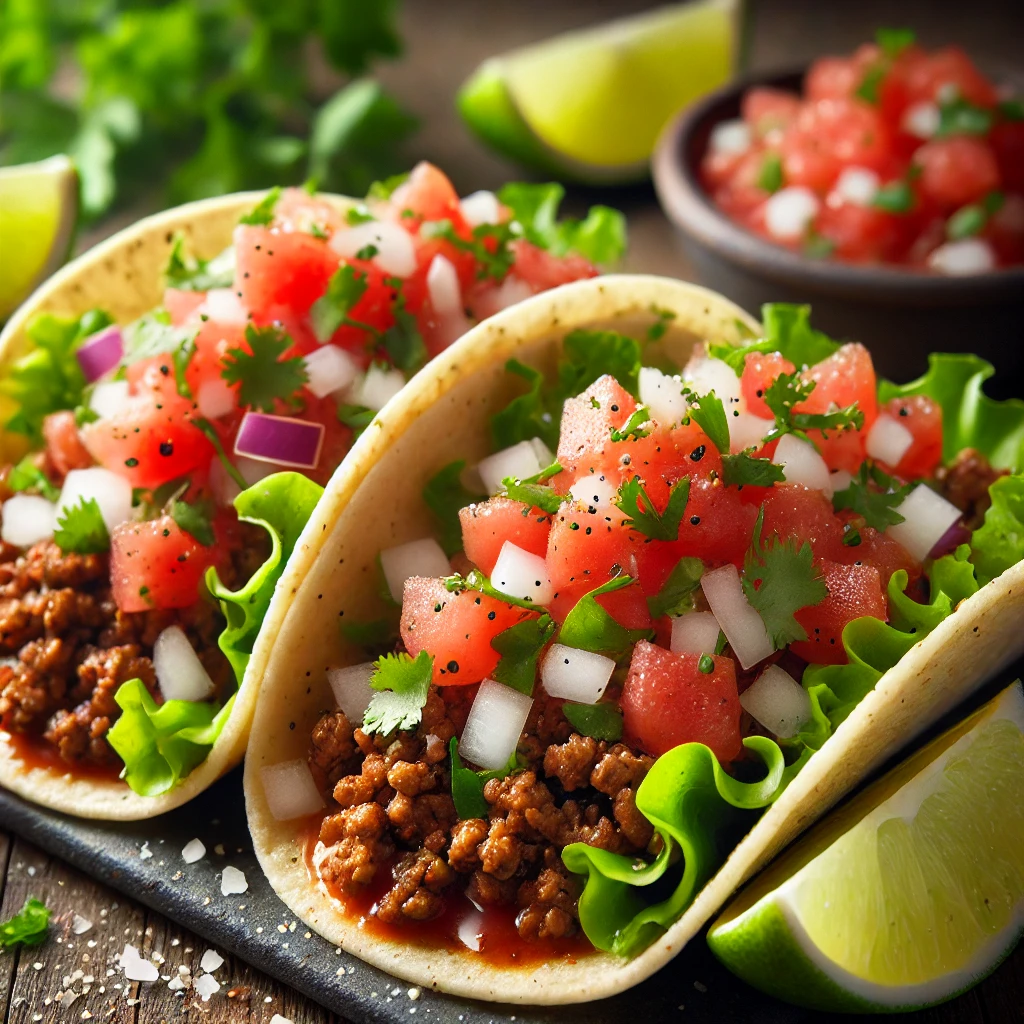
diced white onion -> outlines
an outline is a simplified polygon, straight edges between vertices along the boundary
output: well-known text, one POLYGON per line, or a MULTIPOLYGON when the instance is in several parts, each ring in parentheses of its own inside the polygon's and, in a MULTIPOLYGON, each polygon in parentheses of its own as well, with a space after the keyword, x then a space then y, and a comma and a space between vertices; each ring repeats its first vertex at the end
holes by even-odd
POLYGON ((505 541, 502 547, 491 575, 491 582, 494 588, 502 593, 523 600, 529 600, 539 605, 547 605, 554 598, 554 589, 549 577, 546 563, 544 558, 521 549, 510 541, 505 541))
POLYGON ((29 547, 52 536, 55 527, 56 509, 55 504, 40 496, 24 494, 17 494, 5 501, 2 507, 2 528, 0 534, 4 542, 20 547, 29 547))
POLYGON ((555 456, 550 449, 542 439, 538 437, 533 437, 529 442, 533 449, 542 468, 546 468, 555 462, 555 456))
POLYGON ((153 664, 160 690, 165 700, 202 701, 211 696, 214 690, 214 684, 183 630, 177 626, 171 626, 164 629, 157 637, 153 651, 153 664))
POLYGON ((682 392, 684 386, 680 377, 668 375, 653 367, 642 367, 639 373, 639 395, 641 403, 646 406, 653 420, 663 427, 669 427, 679 423, 686 414, 688 403, 682 392))
POLYGON ((731 414, 727 417, 730 435, 730 448, 733 453, 737 453, 751 447, 759 446, 765 437, 774 425, 775 420, 757 416, 748 412, 739 412, 738 416, 731 414))
POLYGON ((476 317, 483 319, 493 315, 501 310, 524 300, 532 296, 533 291, 529 284, 512 271, 508 273, 500 285, 484 289, 474 301, 473 306, 473 312, 476 317))
POLYGON ((941 113, 937 104, 925 101, 917 103, 907 108, 901 122, 903 128, 907 133, 924 140, 931 139, 937 132, 941 123, 941 113))
POLYGON ((898 542, 918 561, 923 561, 935 545, 943 536, 963 515, 959 509, 926 485, 920 483, 894 510, 904 517, 904 522, 888 527, 887 534, 898 542))
POLYGON ((737 568, 732 563, 703 574, 701 584, 704 595, 712 611, 742 667, 748 669, 770 655, 774 648, 760 615, 749 603, 744 593, 737 568))
POLYGON ((405 377, 400 369, 386 369, 377 365, 372 365, 355 388, 355 402, 374 411, 382 410, 388 401, 401 391, 405 384, 405 377))
POLYGON ((129 381, 101 381, 95 385, 89 398, 89 408, 102 419, 117 416, 126 410, 130 405, 132 400, 129 392, 130 388, 129 381))
POLYGON ((500 769, 507 764, 516 748, 533 702, 532 698, 512 688, 486 678, 481 684, 470 710, 458 748, 461 758, 485 769, 500 769))
POLYGON ((791 434, 786 434, 779 440, 772 462, 782 467, 788 484, 799 485, 824 492, 826 496, 831 497, 832 491, 832 482, 829 469, 824 460, 811 443, 802 440, 791 434))
POLYGON ((995 254, 988 242, 979 238, 964 238, 959 240, 947 242, 939 246, 928 255, 927 263, 930 268, 944 274, 956 276, 983 273, 993 270, 996 264, 995 254))
POLYGON ((459 204, 462 215, 471 228, 486 224, 497 224, 501 214, 499 201, 494 193, 486 190, 479 190, 461 199, 459 204))
POLYGON ((260 774, 265 798, 271 813, 276 820, 285 821, 308 815, 324 808, 324 801, 312 777, 307 761, 302 758, 261 767, 260 774))
POLYGON ((776 192, 767 199, 764 206, 765 222, 769 234, 779 240, 793 240, 802 237, 820 208, 820 202, 815 193, 805 186, 789 186, 776 192))
POLYGON ((67 475, 57 503, 58 518, 71 508, 79 504, 82 499, 95 499, 108 532, 119 525, 133 517, 132 496, 132 485, 128 479, 103 467, 93 467, 85 469, 72 470, 67 475))
POLYGON ((695 654, 714 654, 721 627, 712 612, 698 612, 694 611, 673 619, 670 648, 673 652, 695 654))
POLYGON ((201 383, 196 393, 196 402, 198 410, 203 417, 213 420, 229 414, 236 408, 237 401, 234 389, 222 378, 216 377, 205 380, 201 383))
POLYGON ((786 739, 794 737, 811 718, 811 703, 808 693, 792 676, 776 665, 771 665, 740 696, 740 704, 753 718, 777 737, 786 739))
POLYGON ((718 398, 722 400, 731 419, 732 408, 737 408, 742 412, 742 395, 740 379, 727 363, 719 359, 701 356, 689 363, 682 376, 697 395, 703 395, 713 390, 718 398))
POLYGON ((507 477, 523 479, 536 475, 551 462, 543 463, 537 449, 531 441, 522 441, 510 447, 499 451, 481 460, 477 467, 482 481, 488 493, 494 495, 502 491, 502 480, 507 477))
POLYGON ((470 330, 473 324, 462 309, 458 309, 439 315, 435 321, 432 342, 439 350, 448 347, 470 330))
POLYGON ((852 474, 845 470, 841 469, 830 472, 832 493, 834 494, 849 487, 853 479, 852 474))
POLYGON ((335 233, 328 243, 330 248, 344 258, 354 258, 368 246, 374 246, 378 251, 371 259, 386 273, 404 278, 410 277, 416 268, 416 254, 412 236, 400 225, 390 221, 368 221, 335 233))
POLYGON ((248 313, 240 298, 234 289, 228 288, 212 289, 207 292, 203 311, 210 319, 220 325, 229 326, 244 326, 248 321, 248 313))
POLYGON ((332 344, 326 344, 304 357, 304 364, 308 378, 306 388, 317 397, 321 398, 350 387, 359 374, 359 367, 348 352, 332 344))
POLYGON ((896 418, 886 414, 881 414, 872 426, 865 440, 865 448, 867 455, 873 459, 883 462, 894 468, 914 443, 914 435, 896 418))
POLYGON ((738 118, 720 122, 715 125, 710 133, 709 146, 712 152, 731 155, 739 155, 745 153, 750 147, 752 143, 752 130, 746 122, 738 118))
POLYGON ((230 505, 242 490, 229 474, 219 458, 214 458, 210 464, 209 482, 211 491, 218 505, 225 506, 230 505))
POLYGON ((281 471, 284 467, 278 464, 264 460, 252 459, 244 455, 236 457, 235 464, 238 471, 249 487, 269 476, 281 471))
POLYGON ((327 678, 339 707, 354 726, 361 724, 374 691, 370 688, 369 681, 375 670, 373 661, 348 667, 327 669, 327 678))
POLYGON ((835 192, 845 201, 858 206, 869 206, 877 194, 880 184, 879 175, 872 169, 863 167, 849 166, 842 171, 835 185, 835 192))
POLYGON ((436 313, 442 314, 462 311, 462 302, 459 278, 454 265, 441 253, 434 256, 427 273, 426 282, 432 305, 436 313))
POLYGON ((602 655, 554 643, 548 651, 541 664, 541 681, 549 696, 587 704, 595 704, 604 693, 615 667, 615 661, 602 655))
POLYGON ((596 474, 588 474, 575 481, 569 489, 569 493, 573 500, 594 507, 606 507, 612 504, 612 500, 617 494, 617 488, 602 475, 596 474))
POLYGON ((450 563, 442 548, 434 538, 423 538, 381 551, 380 559, 386 582, 393 599, 398 603, 402 603, 405 583, 409 579, 415 577, 438 578, 450 575, 452 571, 450 563))

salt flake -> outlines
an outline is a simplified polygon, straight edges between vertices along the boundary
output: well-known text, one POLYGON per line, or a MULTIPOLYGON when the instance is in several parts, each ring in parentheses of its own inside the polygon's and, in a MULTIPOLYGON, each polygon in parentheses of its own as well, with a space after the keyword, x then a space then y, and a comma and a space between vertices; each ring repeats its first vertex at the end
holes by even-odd
POLYGON ((194 989, 204 1002, 207 1002, 213 994, 220 990, 220 984, 208 973, 197 978, 193 984, 194 989))
POLYGON ((232 866, 226 866, 222 872, 221 889, 223 895, 241 894, 247 891, 248 885, 245 875, 242 871, 232 866))
POLYGON ((194 838, 185 845, 182 850, 182 857, 185 863, 189 864, 197 862, 205 855, 206 851, 205 845, 198 838, 194 838))
POLYGON ((119 955, 118 960, 126 978, 133 981, 147 982, 156 981, 160 975, 156 965, 142 958, 137 948, 130 944, 126 944, 123 952, 119 955))
POLYGON ((203 970, 209 973, 213 972, 223 965, 224 959, 215 949, 209 949, 203 955, 201 959, 200 965, 203 970))
POLYGON ((145 841, 142 846, 139 853, 139 859, 144 860, 152 858, 154 854, 149 849, 149 842, 145 841))
POLYGON ((276 1013, 271 1018, 270 1024, 295 1024, 292 1020, 276 1013))
POLYGON ((72 930, 75 935, 81 935, 86 933, 93 928, 93 922, 76 913, 73 917, 72 926, 72 930))

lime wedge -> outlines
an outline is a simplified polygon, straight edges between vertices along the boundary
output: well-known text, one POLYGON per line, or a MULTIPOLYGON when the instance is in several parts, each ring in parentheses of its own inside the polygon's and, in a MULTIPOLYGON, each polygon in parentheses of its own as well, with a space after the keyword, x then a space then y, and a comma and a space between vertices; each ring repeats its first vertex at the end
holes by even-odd
POLYGON ((504 154, 543 171, 589 182, 625 181, 643 177, 657 138, 668 119, 687 103, 726 82, 733 71, 739 46, 739 0, 696 0, 553 38, 483 63, 459 91, 458 106, 468 125, 485 141, 504 154))
POLYGON ((828 1011, 912 1009, 945 1001, 990 973, 1014 946, 1024 929, 1024 803, 1019 796, 1024 773, 1024 692, 1019 681, 963 723, 932 742, 815 829, 764 872, 730 905, 708 933, 708 945, 729 969, 759 989, 793 1003, 828 1011))
POLYGON ((78 192, 77 175, 73 164, 67 156, 56 156, 38 163, 0 168, 0 253, 17 254, 17 259, 5 258, 0 281, 0 321, 4 320, 41 282, 65 262, 69 253, 78 213, 78 192))

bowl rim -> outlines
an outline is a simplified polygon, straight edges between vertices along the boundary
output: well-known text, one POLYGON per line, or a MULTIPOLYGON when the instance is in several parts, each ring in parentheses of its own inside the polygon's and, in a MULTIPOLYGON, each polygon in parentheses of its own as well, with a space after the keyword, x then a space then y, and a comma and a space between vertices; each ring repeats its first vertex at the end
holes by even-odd
POLYGON ((989 298, 995 300, 1019 299, 1024 284, 1024 265, 969 275, 940 275, 894 265, 861 265, 824 259, 814 260, 763 239, 732 221, 714 205, 686 156, 694 136, 705 127, 725 119, 720 108, 738 100, 745 91, 755 85, 789 89, 807 73, 806 65, 794 68, 758 71, 741 76, 680 111, 665 127, 656 146, 652 166, 655 189, 664 212, 679 229, 715 254, 755 275, 792 287, 811 287, 818 292, 847 298, 934 304, 937 291, 952 305, 989 298))

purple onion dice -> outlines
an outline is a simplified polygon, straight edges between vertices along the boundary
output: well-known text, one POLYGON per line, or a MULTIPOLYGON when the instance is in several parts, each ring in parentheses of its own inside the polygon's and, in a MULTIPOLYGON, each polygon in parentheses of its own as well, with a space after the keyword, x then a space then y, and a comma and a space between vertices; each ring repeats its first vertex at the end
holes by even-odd
POLYGON ((234 450, 235 454, 287 466, 304 469, 314 469, 318 463, 325 430, 324 425, 310 423, 294 418, 251 412, 247 412, 243 418, 236 440, 234 450))
POLYGON ((123 354, 123 338, 120 327, 116 325, 111 325, 88 337, 76 351, 77 358, 87 382, 91 383, 99 379, 121 361, 123 354))
POLYGON ((929 552, 929 557, 935 559, 953 552, 962 544, 971 542, 972 533, 961 520, 950 526, 929 552))

